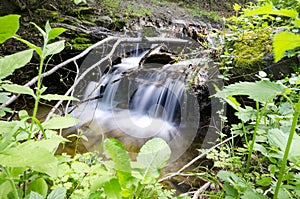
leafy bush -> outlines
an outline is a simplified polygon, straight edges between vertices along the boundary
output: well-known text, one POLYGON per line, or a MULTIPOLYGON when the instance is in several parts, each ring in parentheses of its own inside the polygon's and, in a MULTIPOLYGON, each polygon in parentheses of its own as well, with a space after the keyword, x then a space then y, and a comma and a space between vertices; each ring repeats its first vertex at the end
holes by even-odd
MULTIPOLYGON (((300 74, 294 74, 279 81, 274 82, 266 78, 267 74, 261 71, 259 74, 260 81, 252 82, 240 82, 226 86, 214 96, 225 101, 236 110, 235 115, 239 118, 240 123, 232 126, 231 131, 231 135, 241 137, 242 142, 239 146, 235 146, 233 140, 230 146, 223 145, 215 153, 207 156, 215 161, 215 165, 219 171, 213 179, 219 179, 219 183, 215 183, 222 188, 218 191, 207 194, 216 194, 221 197, 230 198, 300 198, 299 186, 300 182, 299 174, 300 152, 299 147, 300 143, 299 128, 300 100, 299 94, 300 74), (255 107, 243 106, 239 104, 235 96, 244 95, 255 102, 255 107), (226 152, 230 155, 225 161, 219 158, 217 154, 226 152)), ((281 60, 285 56, 287 51, 292 50, 300 46, 300 36, 289 31, 289 29, 278 33, 273 38, 273 51, 276 62, 281 60)), ((288 17, 288 21, 295 26, 299 27, 298 13, 294 10, 280 9, 275 9, 269 4, 264 5, 250 9, 245 13, 246 16, 259 15, 274 15, 288 17)), ((300 55, 296 51, 295 55, 300 55)))

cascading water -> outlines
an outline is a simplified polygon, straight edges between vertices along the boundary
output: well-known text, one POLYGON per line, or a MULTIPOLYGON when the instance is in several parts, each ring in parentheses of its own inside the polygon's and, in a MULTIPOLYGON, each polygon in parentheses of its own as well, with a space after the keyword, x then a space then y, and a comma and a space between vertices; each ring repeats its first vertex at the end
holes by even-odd
POLYGON ((159 67, 149 64, 145 67, 140 67, 140 62, 147 54, 149 50, 144 50, 142 53, 140 49, 131 53, 131 57, 123 58, 122 62, 114 66, 100 78, 99 82, 91 81, 87 84, 83 97, 85 102, 79 105, 71 114, 82 121, 79 126, 84 126, 85 135, 91 140, 92 144, 86 144, 87 150, 98 150, 103 137, 111 137, 119 139, 124 144, 126 149, 134 155, 147 140, 156 137, 162 138, 170 145, 172 153, 171 161, 178 159, 192 143, 198 131, 200 114, 197 97, 189 94, 186 89, 186 75, 184 72, 189 64, 197 65, 204 60, 198 59, 190 60, 183 63, 169 64, 159 67))

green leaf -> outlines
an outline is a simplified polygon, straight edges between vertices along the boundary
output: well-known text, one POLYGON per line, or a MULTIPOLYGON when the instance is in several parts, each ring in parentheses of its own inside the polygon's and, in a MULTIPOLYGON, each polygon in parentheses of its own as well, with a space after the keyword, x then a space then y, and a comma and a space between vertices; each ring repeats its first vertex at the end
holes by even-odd
POLYGON ((284 56, 285 51, 294 49, 295 48, 299 46, 300 46, 300 36, 299 34, 295 34, 288 32, 280 32, 274 36, 273 47, 275 59, 275 62, 277 62, 281 60, 284 56))
POLYGON ((47 45, 46 48, 45 48, 43 53, 44 57, 48 57, 47 56, 56 54, 60 52, 64 49, 64 40, 60 41, 58 41, 47 45))
POLYGON ((0 118, 5 116, 7 112, 11 112, 10 113, 12 112, 11 108, 5 107, 1 108, 0 109, 0 118))
POLYGON ((272 178, 270 177, 265 177, 259 180, 256 181, 258 182, 255 182, 259 185, 264 186, 270 186, 272 182, 272 178))
POLYGON ((1 92, 0 95, 0 103, 4 103, 9 100, 9 95, 12 93, 5 92, 1 92))
POLYGON ((144 168, 141 174, 142 174, 143 178, 143 183, 149 183, 154 182, 157 177, 159 177, 160 173, 160 169, 164 167, 169 159, 171 154, 171 152, 170 148, 166 142, 163 139, 159 138, 154 138, 145 143, 141 149, 137 157, 137 163, 144 166, 144 168))
POLYGON ((79 120, 73 117, 69 116, 61 117, 63 116, 57 116, 53 117, 49 120, 43 123, 42 125, 44 128, 45 129, 59 129, 68 128, 74 126, 79 123, 79 120))
POLYGON ((60 35, 67 30, 63 28, 54 28, 50 30, 48 37, 48 41, 52 40, 53 39, 54 39, 60 35))
POLYGON ((42 95, 41 98, 49 101, 56 100, 71 100, 80 101, 76 98, 71 96, 67 96, 55 94, 45 94, 47 95, 42 95))
POLYGON ((27 194, 30 193, 36 193, 43 197, 44 199, 47 195, 48 190, 48 186, 46 182, 43 178, 39 178, 35 180, 30 182, 30 184, 27 189, 27 194))
POLYGON ((34 25, 43 36, 45 39, 46 37, 46 32, 39 27, 38 25, 33 22, 30 22, 30 24, 34 25))
POLYGON ((288 17, 295 18, 298 16, 298 12, 295 10, 291 10, 285 9, 275 10, 272 5, 273 4, 266 4, 262 6, 261 6, 256 9, 248 11, 245 12, 244 16, 261 15, 269 14, 270 15, 277 15, 284 16, 288 17))
POLYGON ((29 87, 15 84, 5 84, 1 86, 5 89, 5 90, 10 92, 12 93, 25 94, 30 95, 34 97, 35 97, 34 91, 30 88, 29 87))
POLYGON ((35 45, 30 42, 19 37, 16 37, 16 39, 27 45, 27 46, 36 51, 37 54, 41 57, 42 57, 42 49, 39 47, 35 45))
POLYGON ((12 187, 9 181, 8 180, 6 181, 1 184, 0 185, 0 198, 3 199, 8 199, 8 194, 13 191, 12 188, 12 187))
POLYGON ((0 44, 4 42, 8 39, 15 35, 17 31, 19 28, 19 21, 20 15, 19 15, 11 14, 13 15, 8 15, 1 17, 0 18, 0 22, 1 26, 0 31, 0 44))
POLYGON ((241 8, 242 7, 238 4, 236 2, 233 6, 233 7, 235 11, 239 11, 241 8))
POLYGON ((113 179, 109 179, 111 180, 107 182, 103 185, 104 191, 105 193, 107 198, 112 199, 120 199, 122 198, 121 193, 121 187, 117 179, 115 178, 111 178, 113 179))
POLYGON ((48 196, 47 199, 64 199, 66 196, 66 189, 64 188, 57 188, 53 190, 52 191, 48 196))
POLYGON ((226 193, 226 198, 224 199, 227 199, 228 196, 232 196, 229 198, 236 199, 237 199, 239 195, 237 190, 231 185, 227 182, 226 183, 225 181, 224 186, 226 193))
POLYGON ((33 191, 32 190, 28 196, 28 199, 43 199, 46 197, 44 197, 38 193, 33 191))
POLYGON ((76 173, 88 173, 90 171, 90 167, 86 164, 82 162, 73 162, 71 166, 71 167, 75 172, 76 173))
MULTIPOLYGON (((279 148, 280 150, 278 153, 280 158, 283 158, 283 154, 285 150, 289 134, 284 132, 279 129, 271 129, 268 133, 268 139, 270 146, 274 147, 275 148, 279 148)), ((293 140, 289 154, 288 159, 289 160, 295 163, 298 163, 300 159, 300 136, 296 134, 295 134, 293 138, 293 140)))
POLYGON ((254 120, 256 115, 256 110, 251 107, 247 106, 246 105, 244 110, 244 108, 239 108, 237 113, 236 111, 235 114, 240 120, 244 122, 248 122, 250 120, 254 120))
POLYGON ((300 27, 300 19, 295 19, 293 23, 294 23, 295 26, 300 27))
POLYGON ((266 199, 268 198, 263 195, 259 193, 255 192, 252 190, 247 190, 243 195, 241 198, 242 199, 266 199))
POLYGON ((30 117, 29 116, 28 112, 25 110, 20 110, 18 114, 19 118, 22 119, 30 117))
POLYGON ((29 167, 33 169, 34 171, 36 166, 53 163, 57 163, 57 159, 46 149, 45 148, 44 144, 40 141, 27 141, 14 147, 8 149, 1 153, 0 154, 0 165, 8 167, 29 167))
POLYGON ((118 178, 120 183, 122 186, 123 187, 127 182, 127 181, 131 176, 131 169, 130 160, 129 156, 127 152, 123 146, 118 140, 114 139, 106 139, 104 142, 104 149, 106 154, 112 159, 114 163, 114 167, 117 173, 118 178))
POLYGON ((285 88, 281 85, 267 80, 261 80, 263 81, 251 82, 241 82, 229 85, 229 86, 224 87, 224 89, 220 91, 215 94, 216 97, 222 98, 227 101, 227 97, 229 96, 236 95, 244 95, 249 96, 249 98, 259 102, 261 102, 265 103, 270 101, 274 99, 276 96, 285 92, 285 88))
POLYGON ((0 58, 0 79, 3 79, 7 77, 12 74, 15 70, 24 66, 28 63, 29 63, 31 59, 33 54, 33 50, 29 49, 31 50, 27 50, 23 51, 10 55, 3 57, 0 58))
MULTIPOLYGON (((49 35, 49 33, 51 30, 52 29, 48 20, 45 25, 45 30, 47 35, 49 35)), ((48 41, 50 41, 49 36, 48 37, 48 41)))

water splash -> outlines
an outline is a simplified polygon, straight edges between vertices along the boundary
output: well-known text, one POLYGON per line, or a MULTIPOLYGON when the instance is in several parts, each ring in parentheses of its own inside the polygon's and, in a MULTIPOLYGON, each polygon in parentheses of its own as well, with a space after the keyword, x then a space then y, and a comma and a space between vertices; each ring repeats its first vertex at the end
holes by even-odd
MULTIPOLYGON (((182 64, 170 65, 166 65, 160 68, 155 67, 139 68, 139 64, 142 58, 146 55, 147 51, 140 53, 137 49, 133 57, 123 58, 122 62, 112 67, 111 70, 102 76, 99 82, 89 82, 84 94, 84 99, 92 99, 98 96, 103 96, 100 99, 88 101, 82 104, 71 113, 82 121, 81 125, 88 124, 88 130, 85 130, 85 136, 112 137, 121 140, 127 149, 133 153, 137 152, 144 142, 153 137, 159 137, 164 139, 170 145, 172 152, 171 162, 175 160, 183 154, 193 141, 197 133, 200 115, 198 102, 195 96, 190 95, 185 88, 186 83, 185 80, 184 68, 190 63, 186 61, 182 64)), ((202 60, 193 60, 193 62, 199 62, 202 60)))

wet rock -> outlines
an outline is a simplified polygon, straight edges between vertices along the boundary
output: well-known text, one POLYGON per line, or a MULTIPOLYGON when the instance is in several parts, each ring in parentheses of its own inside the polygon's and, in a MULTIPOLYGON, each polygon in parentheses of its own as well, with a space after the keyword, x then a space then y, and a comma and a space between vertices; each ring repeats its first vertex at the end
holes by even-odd
POLYGON ((174 53, 168 51, 165 46, 160 45, 150 50, 141 60, 139 65, 143 67, 144 68, 158 68, 164 66, 162 65, 170 64, 174 63, 178 58, 174 53))
POLYGON ((95 23, 97 26, 101 26, 107 28, 112 28, 114 21, 108 16, 100 16, 95 19, 95 23))

